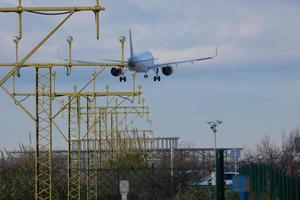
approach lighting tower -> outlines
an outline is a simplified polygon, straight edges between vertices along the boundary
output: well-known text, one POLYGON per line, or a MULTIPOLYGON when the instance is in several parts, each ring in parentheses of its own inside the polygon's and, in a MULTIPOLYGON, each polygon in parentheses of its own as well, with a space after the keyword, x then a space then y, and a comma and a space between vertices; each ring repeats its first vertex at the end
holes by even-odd
MULTIPOLYGON (((58 7, 54 6, 38 7, 27 7, 22 5, 22 0, 18 0, 18 5, 15 7, 10 7, 0 8, 0 12, 9 13, 16 13, 18 16, 18 36, 14 37, 16 53, 16 62, 12 63, 0 63, 1 69, 9 69, 6 73, 0 77, 0 87, 35 123, 36 131, 35 137, 36 141, 35 166, 35 200, 49 200, 53 199, 52 192, 52 158, 53 154, 52 149, 53 142, 52 137, 53 133, 53 129, 57 128, 55 121, 56 117, 72 104, 78 105, 77 101, 84 89, 77 90, 79 92, 63 93, 60 94, 55 92, 55 88, 54 67, 67 68, 69 74, 72 68, 77 67, 84 67, 87 69, 90 67, 120 67, 122 70, 126 63, 125 62, 113 63, 80 63, 72 62, 71 55, 72 38, 68 36, 69 52, 69 58, 68 62, 38 62, 34 63, 28 62, 33 55, 76 13, 85 11, 94 13, 96 21, 96 38, 99 39, 100 32, 99 19, 100 12, 106 9, 100 5, 99 0, 96 0, 95 6, 62 6, 58 7), (67 15, 51 31, 28 52, 24 56, 23 58, 19 59, 19 43, 24 36, 22 29, 23 13, 28 13, 32 14, 50 16, 67 15), (15 86, 17 80, 16 76, 20 76, 20 69, 34 69, 34 90, 29 92, 27 91, 17 94, 15 86), (67 103, 59 111, 55 112, 55 96, 70 96, 67 103), (29 101, 30 99, 34 101, 34 106, 30 106, 24 104, 24 100, 29 101), (21 101, 16 97, 25 96, 21 101)), ((95 80, 103 70, 99 70, 95 75, 95 80)), ((94 92, 90 98, 91 99, 95 98, 94 92)), ((87 85, 93 81, 92 79, 87 85)))

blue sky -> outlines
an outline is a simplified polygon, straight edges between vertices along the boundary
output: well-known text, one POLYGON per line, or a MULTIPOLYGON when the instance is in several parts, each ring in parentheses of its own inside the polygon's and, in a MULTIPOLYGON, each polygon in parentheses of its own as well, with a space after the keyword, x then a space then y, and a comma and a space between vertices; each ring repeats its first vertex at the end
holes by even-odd
MULTIPOLYGON (((159 62, 207 56, 213 54, 216 45, 220 52, 216 59, 191 65, 183 65, 177 68, 174 75, 170 77, 163 77, 161 83, 154 83, 152 79, 144 80, 140 76, 138 80, 143 86, 147 102, 150 106, 155 135, 160 136, 179 136, 186 144, 202 147, 212 147, 213 139, 206 121, 218 119, 225 121, 219 130, 218 145, 225 147, 251 147, 265 135, 271 135, 277 142, 281 137, 281 133, 298 127, 300 122, 299 88, 300 84, 299 74, 300 42, 300 5, 299 1, 230 1, 168 0, 160 1, 156 0, 142 1, 138 0, 116 1, 103 0, 102 4, 108 8, 101 14, 101 39, 97 42, 95 38, 94 16, 90 13, 78 13, 50 40, 38 52, 31 60, 36 61, 58 60, 57 52, 66 56, 66 36, 70 35, 74 36, 74 58, 99 61, 103 58, 119 58, 118 36, 127 34, 129 27, 134 31, 134 51, 151 50, 156 58, 160 58, 159 62)), ((15 148, 18 143, 27 142, 29 132, 34 133, 34 125, 11 101, 4 93, 0 90, 0 107, 1 133, 0 148, 15 148)), ((21 55, 25 55, 48 31, 58 23, 61 17, 43 17, 30 14, 24 14, 24 37, 21 42, 21 55)), ((12 37, 17 34, 17 18, 15 14, 0 14, 0 44, 0 62, 8 62, 14 59, 12 37)), ((27 0, 24 4, 29 6, 60 5, 93 5, 94 1, 66 1, 62 3, 61 0, 41 1, 27 0)), ((108 70, 99 83, 100 87, 108 83, 115 88, 125 88, 129 85, 120 85, 117 79, 110 78, 108 70)), ((79 85, 84 83, 85 72, 82 68, 77 73, 79 85)), ((5 0, 0 2, 0 6, 13 6, 16 2, 5 0)), ((68 81, 62 78, 61 88, 72 88, 68 81)), ((25 81, 21 87, 30 87, 31 83, 25 81)), ((30 72, 23 72, 30 78, 30 72)))

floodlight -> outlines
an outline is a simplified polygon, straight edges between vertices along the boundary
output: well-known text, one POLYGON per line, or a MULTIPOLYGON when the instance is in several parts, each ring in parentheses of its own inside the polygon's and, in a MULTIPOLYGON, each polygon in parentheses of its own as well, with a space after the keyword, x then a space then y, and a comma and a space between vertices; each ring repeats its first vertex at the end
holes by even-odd
POLYGON ((14 43, 17 44, 19 43, 20 39, 20 37, 18 36, 14 36, 13 39, 14 43))
POLYGON ((67 41, 70 45, 73 41, 73 37, 72 36, 69 36, 67 37, 67 41))
POLYGON ((125 43, 126 39, 126 37, 124 36, 120 36, 119 40, 121 43, 125 43))

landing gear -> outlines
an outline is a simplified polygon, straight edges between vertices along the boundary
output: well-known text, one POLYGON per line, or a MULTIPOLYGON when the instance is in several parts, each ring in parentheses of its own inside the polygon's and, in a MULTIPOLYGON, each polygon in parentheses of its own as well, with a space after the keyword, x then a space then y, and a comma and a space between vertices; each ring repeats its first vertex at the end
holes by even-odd
POLYGON ((126 76, 120 76, 119 79, 120 82, 124 81, 125 83, 126 81, 126 76))
POLYGON ((154 79, 153 79, 156 83, 156 81, 160 81, 161 80, 160 76, 154 76, 154 79))
POLYGON ((144 77, 145 79, 148 78, 148 74, 145 74, 144 77))
POLYGON ((159 73, 159 69, 157 68, 156 67, 155 72, 154 81, 157 82, 155 81, 160 81, 160 76, 158 75, 159 73))

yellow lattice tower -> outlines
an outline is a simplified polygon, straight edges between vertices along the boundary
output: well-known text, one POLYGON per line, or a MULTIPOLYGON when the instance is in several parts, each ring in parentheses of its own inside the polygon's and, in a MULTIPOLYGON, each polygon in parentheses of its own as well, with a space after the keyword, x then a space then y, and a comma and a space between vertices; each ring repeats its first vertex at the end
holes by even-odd
MULTIPOLYGON (((81 106, 81 115, 86 115, 86 120, 89 124, 91 123, 92 125, 87 126, 87 134, 83 137, 84 143, 89 143, 92 148, 88 147, 88 152, 93 152, 94 148, 99 149, 99 144, 101 147, 101 149, 108 149, 109 146, 113 152, 118 147, 121 146, 117 144, 121 141, 123 142, 126 131, 119 131, 120 129, 118 127, 118 132, 123 134, 117 136, 115 129, 109 129, 108 126, 113 126, 113 127, 122 125, 126 127, 127 119, 129 115, 134 115, 139 116, 142 118, 146 118, 148 122, 149 107, 145 106, 143 101, 143 105, 134 105, 130 106, 126 105, 123 105, 125 101, 129 100, 128 97, 141 94, 141 88, 139 88, 139 92, 135 92, 133 91, 131 96, 129 92, 109 92, 106 86, 107 100, 106 106, 101 105, 97 105, 93 99, 93 94, 90 94, 86 106, 81 106), (110 105, 113 100, 116 100, 115 105, 110 105), (117 101, 118 98, 121 98, 121 101, 117 101), (100 144, 94 143, 96 140, 100 144), (116 120, 118 121, 116 124, 116 120), (93 128, 90 127, 93 126, 93 128)), ((94 94, 97 95, 97 93, 94 94)))
MULTIPOLYGON (((23 35, 22 30, 22 14, 25 12, 29 12, 37 14, 46 14, 50 12, 60 12, 56 15, 67 14, 65 18, 50 32, 29 52, 19 61, 18 56, 18 45, 16 45, 16 63, 0 63, 0 67, 7 67, 11 69, 0 79, 0 86, 31 119, 33 119, 36 125, 36 170, 35 199, 52 199, 52 133, 53 125, 57 128, 56 124, 53 120, 65 109, 76 100, 77 102, 82 90, 81 90, 76 93, 55 93, 53 90, 53 82, 52 71, 54 67, 69 67, 67 68, 83 66, 87 67, 94 66, 113 67, 117 66, 123 69, 125 62, 117 63, 73 63, 69 55, 69 62, 65 63, 29 63, 27 62, 48 39, 59 29, 60 29, 71 16, 78 12, 85 11, 90 11, 96 14, 96 34, 99 39, 99 12, 105 9, 101 5, 100 7, 99 0, 96 0, 96 6, 48 7, 23 7, 21 0, 18 0, 18 7, 4 8, 0 8, 0 12, 14 12, 18 14, 19 18, 19 34, 16 41, 21 39, 23 35), (20 68, 28 68, 31 67, 35 69, 35 93, 30 93, 26 92, 20 93, 15 93, 15 77, 19 72, 20 68), (18 96, 35 97, 35 114, 32 114, 22 103, 15 98, 18 96), (70 96, 69 100, 59 112, 53 114, 53 99, 56 97, 61 97, 63 96, 70 96), (13 80, 13 92, 10 91, 3 85, 12 78, 13 80)), ((79 198, 80 194, 78 195, 69 195, 69 198, 79 198)), ((72 131, 70 129, 70 134, 78 134, 73 128, 72 131)), ((69 163, 72 165, 72 155, 70 157, 69 163)), ((72 166, 69 170, 69 174, 76 174, 72 173, 72 166)), ((78 158, 79 154, 73 156, 78 158)), ((70 175, 69 180, 73 180, 71 176, 70 175)), ((84 95, 89 96, 90 92, 84 95)), ((100 92, 98 95, 102 95, 100 92)))
MULTIPOLYGON (((69 123, 71 127, 70 130, 73 136, 68 138, 69 144, 69 160, 73 162, 69 164, 69 170, 74 172, 68 176, 70 176, 69 181, 69 197, 75 198, 80 196, 80 187, 81 167, 85 168, 86 172, 87 198, 92 199, 97 199, 98 193, 97 191, 98 187, 98 174, 100 166, 100 147, 99 143, 100 137, 100 131, 99 122, 104 119, 119 106, 123 104, 126 99, 124 99, 115 107, 111 107, 110 109, 106 109, 106 115, 100 115, 97 111, 98 108, 97 103, 97 97, 110 97, 113 99, 121 95, 125 98, 139 96, 142 94, 140 88, 137 93, 133 87, 131 92, 111 92, 107 90, 104 92, 96 92, 96 79, 95 77, 96 73, 94 73, 92 78, 94 87, 93 92, 82 92, 78 95, 77 102, 79 102, 80 96, 86 100, 86 106, 79 106, 82 104, 69 104, 68 113, 70 119, 72 115, 77 116, 76 119, 81 121, 69 123), (86 155, 87 161, 85 166, 79 165, 82 160, 80 152, 86 150, 86 155), (86 127, 85 133, 80 135, 80 125, 86 127), (80 120, 82 115, 85 115, 86 121, 80 120), (80 148, 84 143, 85 149, 80 148), (71 167, 75 166, 75 168, 71 167)), ((77 93, 54 93, 58 96, 65 95, 69 96, 69 99, 77 93)))
POLYGON ((80 97, 78 97, 72 101, 71 100, 71 96, 69 96, 68 99, 70 103, 68 107, 68 199, 71 200, 80 200, 81 194, 81 139, 81 127, 80 104, 80 97))
MULTIPOLYGON (((149 123, 149 107, 144 105, 144 99, 142 105, 125 105, 116 107, 113 106, 99 107, 99 113, 105 113, 105 110, 115 108, 113 113, 112 111, 107 119, 106 119, 105 124, 101 127, 107 127, 103 129, 105 130, 101 136, 101 143, 104 148, 103 148, 106 152, 110 152, 111 155, 118 155, 122 151, 126 151, 132 149, 138 149, 133 147, 136 146, 138 137, 135 137, 135 131, 128 131, 128 126, 134 122, 139 117, 149 123), (129 115, 133 116, 133 120, 132 118, 130 122, 128 119, 129 115), (107 128, 109 123, 110 127, 110 130, 107 128), (137 140, 134 142, 135 138, 137 140)), ((116 98, 116 105, 118 105, 118 102, 116 98)))
POLYGON ((52 131, 52 102, 51 98, 52 90, 52 70, 51 66, 46 68, 36 68, 36 105, 36 142, 37 146, 36 153, 36 194, 37 198, 45 199, 49 197, 51 200, 52 180, 52 131), (41 93, 45 94, 47 95, 40 96, 41 93))
MULTIPOLYGON (((94 73, 92 78, 81 90, 72 92, 55 92, 55 75, 51 72, 52 68, 42 68, 44 73, 35 75, 39 78, 37 84, 37 93, 23 93, 15 92, 11 95, 18 97, 25 97, 37 95, 39 101, 38 120, 38 124, 41 129, 40 134, 43 134, 41 139, 38 143, 40 146, 43 145, 42 155, 39 150, 37 156, 41 156, 36 168, 42 170, 41 175, 50 174, 51 176, 51 168, 40 168, 40 162, 51 162, 51 159, 46 160, 46 148, 51 148, 52 153, 52 133, 52 124, 54 124, 61 134, 64 135, 63 131, 59 129, 58 125, 48 116, 52 116, 47 112, 52 111, 51 104, 57 98, 67 97, 68 102, 64 103, 56 115, 67 109, 68 111, 68 137, 64 139, 68 142, 68 199, 76 199, 80 198, 80 186, 81 170, 82 166, 81 159, 81 141, 84 137, 87 141, 87 152, 88 156, 87 167, 88 171, 87 182, 88 194, 90 198, 97 197, 97 174, 100 165, 98 144, 95 142, 99 140, 98 122, 103 119, 126 101, 126 98, 131 97, 140 96, 142 93, 140 89, 136 92, 134 88, 128 92, 111 92, 107 90, 104 92, 97 92, 95 88, 93 92, 86 92, 82 90, 92 83, 96 84, 96 78, 101 72, 101 70, 94 73), (106 108, 106 115, 98 115, 98 107, 95 98, 112 97, 110 101, 120 96, 126 97, 114 107, 106 108), (81 115, 83 115, 86 114, 86 132, 81 135, 81 127, 83 124, 81 115), (81 106, 80 99, 82 98, 86 99, 86 106, 81 106), (51 82, 49 89, 45 83, 48 81, 51 82), (85 109, 85 114, 82 110, 85 109)), ((38 68, 35 69, 38 73, 38 68)))
MULTIPOLYGON (((96 96, 92 96, 94 97, 87 98, 86 115, 87 121, 86 119, 87 129, 87 200, 90 200, 97 199, 98 191, 97 193, 98 185, 98 176, 99 156, 98 145, 97 140, 98 142, 97 127, 98 129, 97 122, 98 114, 96 109, 97 105, 97 101, 96 96), (94 125, 91 128, 90 125, 94 125)), ((94 81, 93 88, 94 94, 96 91, 96 81, 94 81)))

